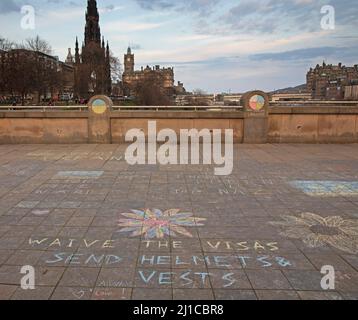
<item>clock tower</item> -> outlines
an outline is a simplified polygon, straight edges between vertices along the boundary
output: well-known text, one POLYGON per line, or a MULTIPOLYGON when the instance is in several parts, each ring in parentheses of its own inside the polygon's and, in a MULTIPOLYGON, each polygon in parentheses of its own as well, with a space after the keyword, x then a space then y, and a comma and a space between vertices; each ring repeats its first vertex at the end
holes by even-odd
POLYGON ((134 63, 135 65, 134 58, 134 54, 132 54, 131 49, 132 48, 128 47, 127 54, 124 55, 124 73, 127 74, 134 73, 134 63))

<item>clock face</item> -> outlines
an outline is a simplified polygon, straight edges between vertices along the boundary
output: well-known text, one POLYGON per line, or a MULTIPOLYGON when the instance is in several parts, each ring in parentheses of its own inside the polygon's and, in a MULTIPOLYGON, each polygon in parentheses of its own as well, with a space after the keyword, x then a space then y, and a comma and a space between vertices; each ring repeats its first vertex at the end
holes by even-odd
POLYGON ((263 96, 259 95, 255 95, 251 97, 249 101, 249 107, 254 111, 260 111, 264 108, 265 104, 265 98, 263 96))
POLYGON ((132 60, 129 58, 127 58, 127 61, 130 62, 132 60))

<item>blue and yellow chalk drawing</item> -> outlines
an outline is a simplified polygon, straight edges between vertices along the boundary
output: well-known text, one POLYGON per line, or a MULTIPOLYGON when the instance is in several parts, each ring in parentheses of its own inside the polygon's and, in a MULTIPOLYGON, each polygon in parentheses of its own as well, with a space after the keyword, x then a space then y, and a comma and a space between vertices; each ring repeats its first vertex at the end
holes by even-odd
POLYGON ((358 196, 358 181, 291 181, 290 185, 302 191, 306 194, 312 196, 324 196, 328 197, 343 196, 358 196))

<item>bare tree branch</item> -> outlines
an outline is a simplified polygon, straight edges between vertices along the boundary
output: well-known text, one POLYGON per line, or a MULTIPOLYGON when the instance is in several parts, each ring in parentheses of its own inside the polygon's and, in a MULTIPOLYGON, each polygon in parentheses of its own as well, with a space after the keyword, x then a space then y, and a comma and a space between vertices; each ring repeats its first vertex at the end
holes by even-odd
POLYGON ((39 52, 50 55, 52 54, 52 50, 51 46, 47 41, 42 39, 38 36, 34 37, 36 38, 30 38, 26 39, 25 46, 25 48, 32 51, 39 52))

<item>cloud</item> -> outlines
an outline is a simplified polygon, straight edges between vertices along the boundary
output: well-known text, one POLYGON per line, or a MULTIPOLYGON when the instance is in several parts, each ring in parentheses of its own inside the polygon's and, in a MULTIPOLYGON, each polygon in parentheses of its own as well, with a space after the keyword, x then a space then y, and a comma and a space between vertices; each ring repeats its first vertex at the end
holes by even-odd
POLYGON ((13 12, 19 12, 20 10, 20 6, 16 1, 12 0, 1 0, 0 3, 0 14, 5 14, 13 12))
POLYGON ((356 0, 275 0, 242 0, 237 3, 229 7, 226 11, 219 14, 214 21, 209 19, 209 17, 202 17, 203 20, 198 22, 197 31, 201 33, 222 34, 234 33, 245 34, 259 34, 303 32, 313 32, 321 29, 321 20, 323 16, 321 12, 322 7, 328 4, 335 8, 337 29, 349 25, 358 26, 358 8, 356 0))
POLYGON ((358 47, 317 47, 315 48, 305 48, 294 50, 280 52, 270 53, 262 53, 258 54, 250 55, 250 59, 254 61, 263 61, 267 60, 276 61, 299 61, 316 59, 321 57, 328 58, 334 58, 339 57, 340 59, 347 58, 352 58, 357 56, 358 52, 358 47))
POLYGON ((143 49, 141 45, 136 43, 130 43, 130 48, 133 50, 141 50, 143 49))
POLYGON ((125 30, 125 32, 127 32, 142 31, 155 29, 160 27, 164 24, 162 23, 148 23, 142 22, 144 23, 136 22, 115 21, 113 22, 109 22, 104 24, 103 27, 104 32, 118 32, 118 30, 125 30))
POLYGON ((138 4, 138 5, 144 9, 151 10, 160 10, 171 9, 175 7, 175 5, 173 2, 166 0, 135 0, 138 4))
POLYGON ((233 7, 220 17, 223 26, 234 32, 241 32, 259 34, 263 34, 277 32, 281 32, 298 31, 303 32, 308 30, 313 31, 320 28, 320 18, 321 0, 316 1, 306 0, 287 0, 283 1, 271 0, 243 0, 237 5, 233 7))
POLYGON ((108 5, 102 8, 99 8, 99 13, 102 14, 118 11, 123 9, 125 7, 120 6, 116 6, 112 4, 113 5, 108 5))
POLYGON ((46 11, 48 12, 43 13, 42 22, 45 23, 52 24, 54 21, 58 26, 58 23, 66 21, 73 21, 82 17, 83 17, 83 10, 80 8, 73 8, 70 12, 66 9, 56 10, 46 11))
POLYGON ((135 0, 140 7, 144 9, 151 10, 173 10, 190 12, 197 13, 206 14, 210 13, 215 6, 223 0, 183 0, 179 1, 167 0, 135 0))
MULTIPOLYGON (((347 65, 357 64, 358 48, 356 31, 358 27, 358 0, 162 0, 98 0, 98 5, 101 15, 100 20, 102 33, 110 42, 111 50, 122 59, 130 43, 136 55, 137 66, 159 64, 175 66, 176 79, 184 81, 187 88, 201 87, 209 91, 232 89, 240 91, 256 87, 272 89, 302 83, 308 69, 325 59, 329 63, 342 62, 347 65), (336 13, 336 29, 328 32, 321 29, 321 8, 325 5, 333 5, 336 13)), ((20 42, 33 34, 20 29, 19 19, 15 19, 12 13, 17 11, 20 19, 20 9, 22 4, 30 4, 36 7, 36 30, 32 33, 51 40, 56 53, 65 59, 68 47, 73 45, 75 36, 83 33, 86 0, 0 0, 0 31, 7 38, 20 42)))

